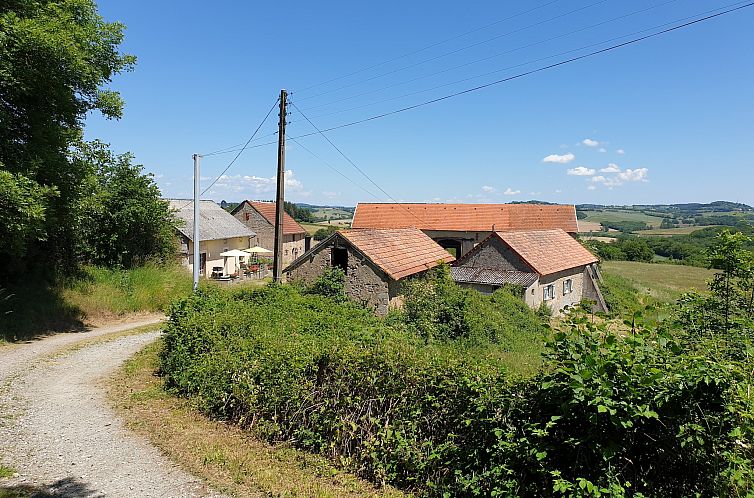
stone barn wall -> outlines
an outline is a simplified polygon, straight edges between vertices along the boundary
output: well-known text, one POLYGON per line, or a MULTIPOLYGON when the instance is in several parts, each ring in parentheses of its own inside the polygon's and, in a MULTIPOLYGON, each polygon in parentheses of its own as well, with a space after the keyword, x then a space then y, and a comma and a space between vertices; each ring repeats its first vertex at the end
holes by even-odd
MULTIPOLYGON (((269 250, 274 250, 274 226, 268 222, 266 218, 248 204, 244 204, 242 208, 237 211, 233 216, 257 234, 256 238, 252 238, 252 245, 257 245, 269 250)), ((288 234, 283 236, 283 265, 285 266, 289 264, 305 252, 305 234, 288 234)))
MULTIPOLYGON (((377 314, 385 315, 391 306, 391 300, 395 300, 398 296, 400 284, 393 281, 349 245, 341 243, 340 247, 346 247, 348 256, 345 287, 347 296, 352 299, 374 309, 377 314)), ((301 282, 308 285, 314 282, 328 268, 332 267, 332 249, 334 245, 334 239, 322 247, 318 246, 307 258, 296 267, 286 273, 289 281, 301 282)))

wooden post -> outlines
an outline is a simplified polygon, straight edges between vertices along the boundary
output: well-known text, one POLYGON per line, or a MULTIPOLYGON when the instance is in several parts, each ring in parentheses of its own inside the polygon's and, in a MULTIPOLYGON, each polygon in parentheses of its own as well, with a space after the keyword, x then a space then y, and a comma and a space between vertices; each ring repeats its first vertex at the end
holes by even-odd
POLYGON ((282 278, 283 233, 284 195, 285 169, 285 136, 287 93, 286 89, 282 89, 280 95, 280 102, 279 121, 277 185, 275 230, 273 272, 273 278, 274 282, 280 282, 282 278))

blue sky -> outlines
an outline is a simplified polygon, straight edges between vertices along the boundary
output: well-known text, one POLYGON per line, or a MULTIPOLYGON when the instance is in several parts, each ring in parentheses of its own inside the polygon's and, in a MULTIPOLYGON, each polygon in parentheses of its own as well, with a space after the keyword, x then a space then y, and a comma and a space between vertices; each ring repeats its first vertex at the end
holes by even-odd
MULTIPOLYGON (((448 2, 293 2, 289 3, 101 0, 100 11, 107 21, 122 21, 127 27, 123 50, 139 57, 134 71, 116 76, 111 86, 121 92, 126 102, 124 118, 111 122, 95 114, 87 118, 86 136, 110 142, 117 153, 129 151, 154 175, 166 197, 190 197, 192 186, 192 154, 210 152, 246 142, 284 87, 296 106, 321 129, 366 118, 506 77, 609 45, 603 42, 730 5, 724 1, 571 0, 448 2)), ((691 27, 584 60, 381 119, 329 132, 328 137, 395 200, 423 202, 504 202, 533 199, 567 203, 636 204, 728 200, 754 204, 754 66, 750 61, 754 38, 754 6, 691 27)), ((287 199, 299 202, 344 205, 390 199, 353 168, 319 135, 299 139, 330 167, 290 140, 287 152, 287 199)), ((266 145, 247 150, 205 196, 216 200, 273 199, 276 145, 266 145)), ((206 156, 202 161, 203 186, 207 186, 228 164, 235 153, 206 156)), ((314 131, 301 113, 293 107, 287 134, 293 138, 314 131)), ((262 137, 277 131, 276 111, 258 133, 262 137)), ((270 135, 255 144, 276 140, 270 135)))

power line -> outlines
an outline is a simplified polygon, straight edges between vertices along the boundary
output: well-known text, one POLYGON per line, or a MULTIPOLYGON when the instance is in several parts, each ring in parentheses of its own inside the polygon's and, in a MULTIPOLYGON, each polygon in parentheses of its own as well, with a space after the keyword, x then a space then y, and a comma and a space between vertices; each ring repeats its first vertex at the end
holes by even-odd
POLYGON ((600 0, 590 4, 544 20, 504 33, 482 41, 477 42, 455 50, 436 56, 399 68, 374 76, 348 84, 314 95, 300 99, 300 101, 307 100, 328 94, 386 76, 422 65, 469 49, 514 34, 551 22, 581 11, 597 6, 611 0, 600 0))
POLYGON ((493 22, 488 24, 431 44, 424 47, 395 57, 384 61, 355 71, 347 74, 332 78, 296 91, 300 93, 305 92, 311 89, 361 73, 422 52, 451 41, 488 28, 501 23, 535 11, 556 3, 561 0, 553 0, 530 9, 493 22))
POLYGON ((571 58, 508 77, 423 102, 355 121, 331 127, 311 133, 300 135, 294 138, 301 138, 327 132, 368 122, 411 110, 490 87, 531 75, 608 52, 652 38, 678 30, 753 6, 754 1, 746 4, 732 8, 659 31, 651 34, 636 38, 579 56, 571 58))
MULTIPOLYGON (((677 2, 679 0, 668 0, 669 1, 631 12, 565 33, 521 46, 486 57, 454 66, 431 73, 419 76, 396 83, 343 98, 324 104, 319 104, 305 108, 307 111, 336 104, 345 101, 386 90, 392 88, 435 76, 458 69, 483 62, 562 38, 643 13, 677 2)), ((557 54, 561 55, 604 43, 661 27, 673 23, 664 23, 664 24, 619 37, 615 37, 600 43, 588 45, 579 49, 557 54)), ((550 56, 503 69, 496 72, 521 66, 554 57, 550 56)), ((456 82, 466 81, 490 74, 491 73, 481 75, 464 79, 456 82)), ((678 22, 691 17, 687 17, 673 22, 678 22)), ((714 9, 707 12, 713 12, 721 9, 714 9)), ((434 87, 428 91, 439 87, 434 87)))
MULTIPOLYGON (((238 154, 234 157, 220 174, 214 179, 212 183, 201 192, 200 197, 206 193, 230 168, 247 148, 258 132, 264 124, 278 103, 278 98, 276 100, 266 115, 249 139, 245 143, 243 148, 239 149, 238 154)), ((193 203, 193 199, 178 209, 181 210, 193 203)))
MULTIPOLYGON (((396 204, 402 207, 403 206, 378 184, 362 169, 353 161, 333 142, 297 107, 295 103, 291 102, 291 105, 297 109, 298 111, 317 132, 320 135, 347 161, 371 183, 385 195, 385 196, 396 204)), ((420 222, 423 223, 423 220, 410 210, 403 208, 420 222)))
POLYGON ((300 141, 290 137, 286 134, 286 138, 287 138, 295 143, 311 155, 327 166, 332 170, 344 178, 352 184, 365 192, 374 198, 379 201, 383 200, 373 193, 354 181, 335 167, 330 163, 321 157, 305 146, 300 141))
MULTIPOLYGON (((220 155, 233 152, 238 151, 240 147, 244 146, 244 142, 230 146, 214 151, 208 153, 200 154, 203 157, 207 157, 216 155, 220 155)), ((255 139, 260 140, 268 137, 277 135, 279 133, 276 131, 265 135, 261 136, 255 139)), ((249 148, 254 148, 252 147, 246 147, 249 148)))

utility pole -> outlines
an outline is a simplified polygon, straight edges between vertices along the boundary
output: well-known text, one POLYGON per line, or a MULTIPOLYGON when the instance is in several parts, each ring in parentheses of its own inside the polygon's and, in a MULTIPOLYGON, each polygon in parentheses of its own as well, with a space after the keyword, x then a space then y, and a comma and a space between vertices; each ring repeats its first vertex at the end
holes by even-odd
POLYGON ((274 282, 280 282, 282 277, 283 232, 284 196, 285 160, 285 137, 287 94, 286 90, 282 89, 280 94, 279 105, 280 103, 279 117, 277 179, 276 214, 273 271, 273 278, 274 282))
POLYGON ((200 254, 199 250, 200 240, 199 231, 200 209, 200 160, 201 156, 198 154, 193 154, 194 168, 194 207, 193 246, 193 291, 196 292, 198 288, 200 265, 200 254))

